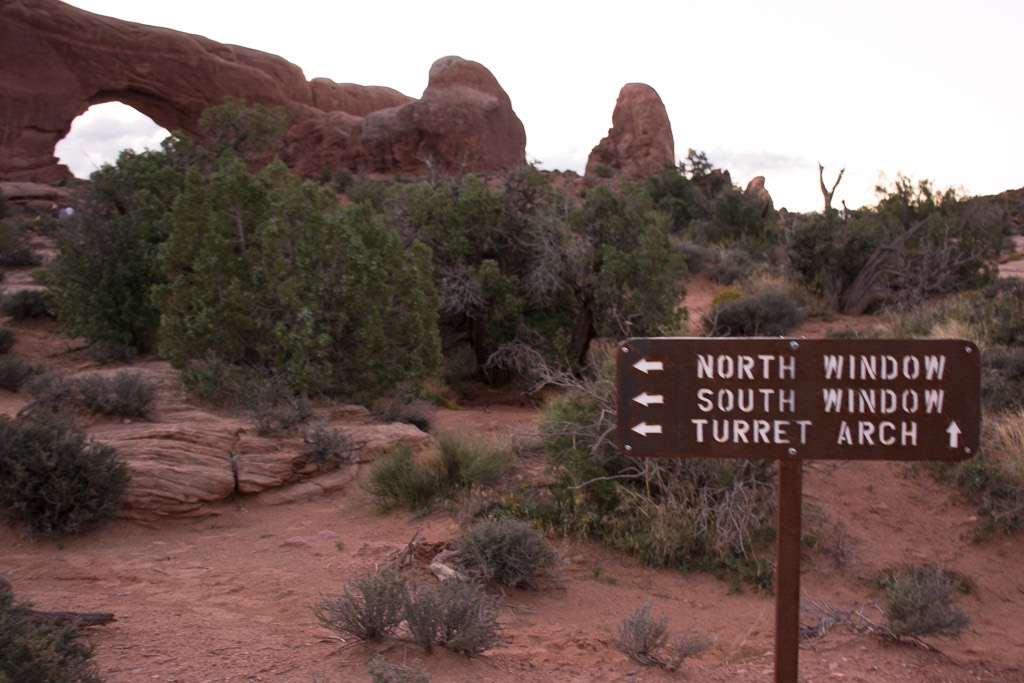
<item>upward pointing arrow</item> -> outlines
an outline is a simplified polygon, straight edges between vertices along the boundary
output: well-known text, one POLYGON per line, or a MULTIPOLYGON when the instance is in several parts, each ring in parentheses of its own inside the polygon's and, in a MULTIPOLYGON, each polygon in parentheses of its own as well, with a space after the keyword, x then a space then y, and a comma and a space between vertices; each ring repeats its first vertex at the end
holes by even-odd
POLYGON ((660 371, 664 370, 662 361, 654 361, 643 358, 632 366, 645 374, 647 374, 652 371, 660 371))
POLYGON ((959 437, 962 431, 954 420, 947 427, 946 431, 949 436, 949 448, 959 448, 959 437))

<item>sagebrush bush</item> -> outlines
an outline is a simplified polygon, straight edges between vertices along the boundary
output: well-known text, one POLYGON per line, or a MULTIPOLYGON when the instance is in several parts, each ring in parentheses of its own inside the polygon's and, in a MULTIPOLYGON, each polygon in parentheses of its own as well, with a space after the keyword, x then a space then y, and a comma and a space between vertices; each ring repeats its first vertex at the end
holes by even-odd
POLYGON ((19 391, 26 382, 30 378, 38 372, 37 368, 19 356, 9 354, 0 355, 0 388, 15 392, 19 391))
POLYGON ((470 655, 479 654, 493 648, 499 641, 497 616, 498 598, 489 595, 476 583, 454 579, 450 579, 439 584, 420 588, 408 594, 404 615, 406 626, 414 643, 429 650, 435 642, 458 653, 470 655))
POLYGON ((36 266, 41 262, 39 255, 35 253, 26 239, 25 231, 19 225, 17 221, 11 220, 4 220, 0 214, 0 267, 36 266))
POLYGON ((326 598, 313 606, 314 615, 323 626, 344 636, 362 640, 378 640, 394 634, 403 619, 408 593, 404 577, 395 570, 387 569, 379 573, 365 572, 346 586, 341 595, 334 598, 326 598))
POLYGON ((8 328, 0 328, 0 354, 5 354, 9 352, 15 343, 15 335, 13 331, 8 328))
POLYGON ((74 381, 74 388, 83 405, 92 412, 108 415, 126 417, 143 417, 148 414, 156 397, 156 390, 139 372, 121 371, 112 376, 94 374, 79 378, 74 381))
POLYGON ((537 588, 545 581, 553 578, 558 556, 542 533, 524 521, 505 517, 481 521, 463 532, 456 543, 467 563, 477 568, 486 579, 497 581, 509 587, 537 588))
POLYGON ((322 468, 326 468, 337 464, 350 462, 359 451, 359 447, 347 433, 340 429, 327 427, 326 422, 321 421, 310 427, 305 428, 302 433, 304 445, 304 452, 307 462, 322 468))
POLYGON ((79 640, 80 630, 72 624, 56 625, 37 622, 29 616, 30 604, 16 604, 13 594, 0 585, 0 680, 4 683, 101 683, 102 680, 91 661, 92 649, 79 640))
POLYGON ((61 413, 72 408, 76 400, 74 383, 57 372, 40 372, 33 375, 25 385, 27 393, 33 398, 27 407, 31 413, 61 413))
POLYGON ((704 326, 708 336, 723 337, 758 336, 780 336, 784 335, 803 321, 804 315, 796 301, 786 293, 779 291, 766 291, 728 300, 713 308, 704 318, 704 326))
POLYGON ((647 604, 636 609, 620 623, 616 643, 617 648, 639 662, 647 666, 656 665, 660 666, 665 664, 662 656, 669 639, 668 630, 668 619, 663 617, 657 618, 650 616, 651 605, 647 604))
POLYGON ((4 294, 0 302, 0 315, 6 316, 16 320, 32 319, 51 315, 45 291, 38 289, 24 289, 8 294, 4 294))
POLYGON ((963 586, 935 564, 903 568, 883 573, 879 580, 884 590, 884 614, 886 626, 893 637, 915 639, 926 636, 958 637, 964 630, 969 622, 965 613, 953 603, 957 590, 963 586))
POLYGON ((113 515, 120 509, 129 478, 128 470, 112 447, 93 442, 86 442, 84 434, 57 420, 14 420, 0 416, 0 510, 10 524, 23 524, 31 531, 57 538, 63 535, 81 533, 113 515))

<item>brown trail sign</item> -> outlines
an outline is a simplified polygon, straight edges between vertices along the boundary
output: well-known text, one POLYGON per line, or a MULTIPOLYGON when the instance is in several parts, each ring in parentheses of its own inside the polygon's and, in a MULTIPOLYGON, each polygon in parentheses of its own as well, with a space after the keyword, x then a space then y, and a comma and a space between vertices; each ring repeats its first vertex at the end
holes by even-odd
POLYGON ((974 456, 980 439, 980 353, 973 343, 961 340, 821 340, 749 338, 634 338, 621 343, 617 357, 617 431, 619 448, 632 457, 776 458, 779 467, 776 590, 776 683, 796 683, 798 667, 800 540, 803 459, 878 460, 962 460, 974 456))

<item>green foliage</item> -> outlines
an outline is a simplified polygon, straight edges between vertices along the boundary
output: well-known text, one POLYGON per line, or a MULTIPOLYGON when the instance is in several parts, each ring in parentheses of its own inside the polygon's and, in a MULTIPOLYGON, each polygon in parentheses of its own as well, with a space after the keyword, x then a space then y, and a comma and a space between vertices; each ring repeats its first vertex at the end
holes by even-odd
POLYGON ((0 330, 0 354, 6 354, 12 349, 16 340, 15 333, 10 329, 3 326, 0 330))
POLYGON ((507 449, 486 442, 474 441, 451 434, 441 434, 438 438, 440 457, 441 476, 448 490, 469 487, 476 484, 493 484, 509 471, 514 464, 514 455, 507 449))
POLYGON ((73 384, 83 405, 94 413, 132 418, 147 416, 156 397, 156 390, 139 372, 121 371, 112 376, 94 374, 79 378, 73 384))
POLYGON ((843 218, 836 213, 799 218, 787 232, 787 254, 793 270, 809 287, 841 305, 846 312, 859 312, 879 303, 919 303, 924 299, 983 285, 993 275, 986 261, 999 251, 1004 234, 1003 211, 998 205, 978 199, 965 199, 952 190, 937 193, 928 180, 916 183, 901 174, 892 186, 876 188, 880 198, 875 209, 853 212, 843 218))
POLYGON ((344 636, 363 640, 375 641, 394 634, 404 617, 404 610, 408 595, 404 577, 396 571, 387 569, 379 573, 365 572, 347 585, 340 596, 324 599, 312 607, 314 615, 323 626, 344 636))
POLYGON ((30 604, 16 604, 13 594, 0 585, 0 683, 101 683, 102 680, 91 661, 92 649, 79 640, 80 632, 74 624, 56 625, 37 622, 30 617, 30 604))
POLYGON ((159 315, 151 296, 152 288, 163 281, 159 251, 168 234, 168 213, 182 187, 183 174, 178 166, 182 161, 173 142, 167 141, 162 151, 122 152, 116 165, 105 165, 92 175, 92 180, 74 216, 61 222, 57 235, 58 254, 48 273, 48 283, 55 314, 70 335, 83 337, 90 342, 149 351, 155 346, 159 315))
POLYGON ((804 319, 804 315, 797 303, 788 293, 776 290, 769 290, 728 299, 714 306, 704 318, 704 324, 708 336, 725 337, 782 336, 801 323, 804 319))
POLYGON ((593 168, 594 176, 595 174, 598 178, 607 179, 612 178, 615 174, 614 170, 606 164, 596 164, 593 168))
POLYGON ((24 227, 14 220, 5 218, 0 212, 0 266, 8 267, 29 266, 39 265, 41 261, 39 256, 34 251, 28 241, 24 227))
POLYGON ((918 639, 925 636, 959 637, 969 623, 966 614, 953 603, 961 584, 935 564, 903 568, 884 573, 879 579, 884 592, 884 605, 883 610, 887 628, 894 638, 918 639))
POLYGON ((248 160, 260 160, 273 153, 283 149, 291 116, 290 112, 282 106, 270 107, 257 103, 249 105, 239 98, 225 96, 220 104, 204 110, 199 121, 203 143, 212 153, 214 157, 224 156, 229 150, 248 160))
POLYGON ((456 543, 467 563, 478 568, 484 577, 514 588, 537 588, 545 581, 551 579, 558 557, 542 533, 525 521, 505 517, 481 521, 462 533, 456 543))
POLYGON ((34 319, 52 315, 45 291, 38 289, 22 289, 9 294, 4 294, 0 304, 0 315, 6 316, 16 320, 34 319))
POLYGON ((39 370, 19 356, 11 354, 5 354, 0 357, 0 388, 16 392, 39 370))
POLYGON ((430 251, 418 243, 404 250, 395 235, 383 227, 368 206, 342 207, 333 194, 296 179, 277 161, 254 178, 238 159, 228 159, 207 180, 195 171, 189 173, 184 191, 173 212, 172 231, 163 252, 169 284, 158 289, 156 299, 162 315, 160 350, 179 368, 192 359, 214 359, 243 368, 268 368, 300 393, 320 392, 360 400, 377 394, 400 381, 416 379, 436 365, 439 353, 436 326, 436 299, 430 281, 430 251))
POLYGON ((668 219, 652 208, 649 197, 639 188, 614 189, 603 185, 589 191, 581 207, 551 186, 547 175, 528 167, 508 173, 503 188, 493 188, 472 175, 455 182, 434 185, 394 185, 388 197, 387 216, 405 240, 419 239, 431 247, 445 350, 454 355, 468 344, 482 380, 495 383, 527 374, 541 361, 554 365, 586 365, 590 342, 597 336, 674 330, 680 320, 674 305, 682 298, 686 264, 668 240, 668 219))
POLYGON ((52 420, 41 421, 15 420, 0 416, 0 510, 10 524, 23 524, 34 532, 55 537, 84 532, 118 511, 128 482, 128 471, 113 448, 93 442, 86 443, 84 435, 63 423, 52 420))
POLYGON ((366 490, 386 503, 417 510, 436 497, 449 495, 463 488, 493 483, 509 470, 514 462, 514 456, 507 450, 485 443, 478 443, 448 435, 440 435, 439 440, 439 452, 416 456, 407 443, 401 443, 377 458, 370 467, 369 474, 363 484, 366 490))
POLYGON ((367 491, 387 504, 399 505, 412 509, 420 508, 442 492, 442 485, 437 467, 415 456, 411 447, 406 443, 401 443, 376 458, 370 467, 368 477, 361 483, 367 491))

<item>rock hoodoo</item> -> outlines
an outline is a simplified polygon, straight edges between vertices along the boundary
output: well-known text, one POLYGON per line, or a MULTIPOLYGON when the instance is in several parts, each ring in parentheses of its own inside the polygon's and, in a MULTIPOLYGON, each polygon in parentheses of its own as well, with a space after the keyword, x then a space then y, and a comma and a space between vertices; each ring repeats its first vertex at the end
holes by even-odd
POLYGON ((74 119, 95 104, 118 101, 136 108, 164 127, 198 137, 201 111, 229 96, 268 106, 283 106, 293 114, 283 158, 296 172, 309 175, 325 167, 378 172, 423 172, 429 167, 483 172, 508 169, 525 163, 525 130, 495 77, 482 65, 456 57, 441 58, 431 68, 430 81, 420 101, 388 88, 341 84, 322 78, 307 81, 299 67, 279 57, 240 46, 220 44, 201 36, 99 16, 53 0, 4 0, 0 7, 0 131, 0 181, 58 182, 71 174, 53 155, 55 145, 67 134, 74 119))
POLYGON ((598 165, 604 165, 629 178, 640 178, 659 173, 667 165, 675 165, 674 141, 670 122, 664 104, 655 90, 646 84, 630 83, 622 88, 616 103, 612 118, 613 125, 608 134, 591 152, 586 167, 586 175, 592 175, 598 165))
POLYGON ((774 210, 774 204, 771 196, 765 187, 765 176, 757 176, 750 181, 746 187, 744 193, 748 196, 756 200, 760 209, 760 216, 765 216, 774 210))

